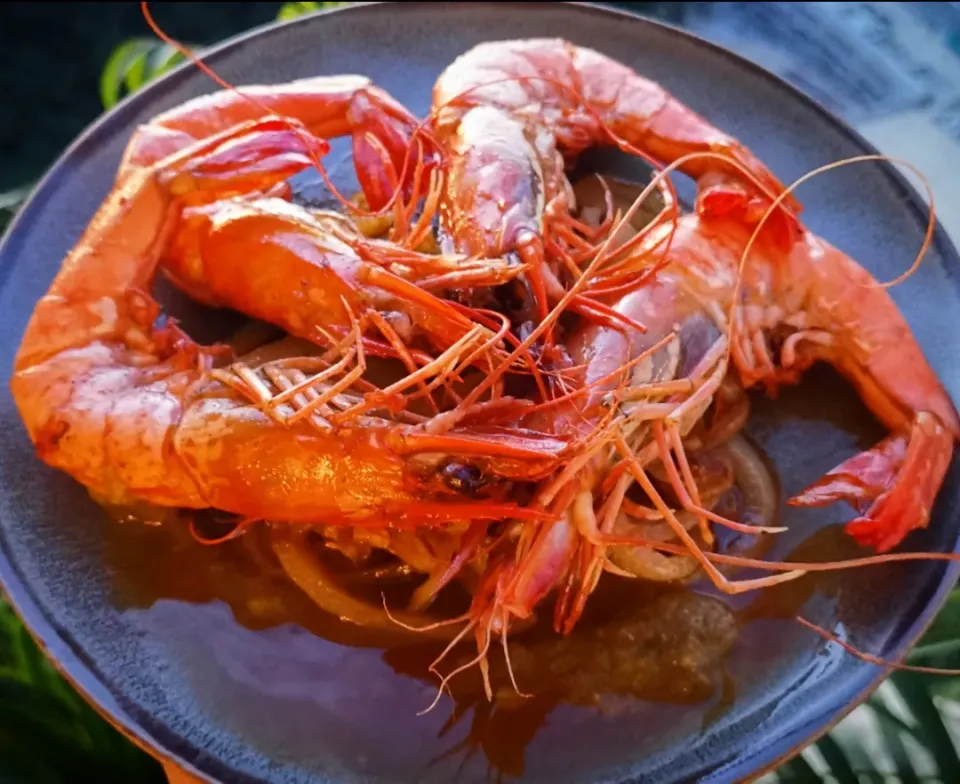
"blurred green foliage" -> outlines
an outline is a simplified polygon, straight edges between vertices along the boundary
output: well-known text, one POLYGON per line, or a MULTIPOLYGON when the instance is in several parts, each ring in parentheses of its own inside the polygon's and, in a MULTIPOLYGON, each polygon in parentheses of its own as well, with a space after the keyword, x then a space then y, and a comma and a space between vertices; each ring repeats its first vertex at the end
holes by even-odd
MULTIPOLYGON (((185 59, 182 53, 168 44, 153 38, 135 38, 122 43, 113 51, 106 64, 100 80, 100 96, 105 110, 112 108, 123 96, 134 92, 165 73, 185 59)), ((347 4, 343 2, 287 2, 282 5, 276 16, 278 21, 290 20, 309 13, 347 4)), ((199 53, 201 47, 190 44, 186 48, 195 53, 199 53)))
POLYGON ((164 782, 165 778, 159 765, 130 742, 97 714, 57 672, 35 644, 8 605, 0 597, 0 783, 59 784, 89 777, 101 782, 164 782))
POLYGON ((153 39, 138 38, 124 42, 115 49, 105 65, 100 82, 100 96, 104 109, 110 109, 118 102, 124 93, 130 94, 138 90, 148 82, 157 78, 184 59, 183 54, 168 44, 153 39))

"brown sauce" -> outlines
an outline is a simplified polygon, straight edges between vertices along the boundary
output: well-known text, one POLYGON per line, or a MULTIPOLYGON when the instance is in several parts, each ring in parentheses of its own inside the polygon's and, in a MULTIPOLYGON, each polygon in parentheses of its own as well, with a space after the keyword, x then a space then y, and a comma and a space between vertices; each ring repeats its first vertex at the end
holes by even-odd
MULTIPOLYGON (((733 699, 735 689, 724 678, 724 661, 736 639, 739 622, 732 608, 721 600, 681 587, 658 585, 604 575, 580 624, 569 637, 559 637, 550 628, 552 604, 546 601, 536 627, 510 637, 511 662, 519 688, 532 697, 521 697, 513 691, 499 645, 489 653, 494 702, 486 700, 478 669, 472 667, 450 682, 455 704, 444 701, 437 710, 461 717, 471 725, 460 751, 481 750, 491 767, 510 777, 524 773, 524 749, 558 705, 564 704, 582 712, 602 711, 619 700, 663 702, 709 710, 733 699)), ((443 642, 420 642, 416 635, 399 629, 396 636, 355 627, 322 611, 285 577, 267 545, 265 527, 253 528, 243 537, 215 546, 202 546, 192 539, 185 524, 142 525, 133 521, 110 525, 106 551, 118 606, 125 609, 149 610, 159 599, 191 604, 223 603, 230 607, 236 624, 253 631, 264 631, 292 623, 329 642, 343 646, 376 648, 396 675, 437 685, 438 679, 427 670, 445 646, 443 642)), ((471 636, 444 661, 442 673, 469 662, 477 653, 471 636)), ((426 705, 410 704, 400 707, 410 722, 426 705)), ((388 603, 401 598, 387 589, 388 603)))
MULTIPOLYGON (((716 595, 702 577, 691 586, 668 586, 603 575, 578 627, 566 638, 551 630, 552 601, 545 601, 535 627, 510 637, 511 665, 523 697, 513 690, 499 645, 489 653, 494 700, 487 701, 477 667, 468 669, 450 682, 452 700, 445 697, 435 709, 445 718, 444 731, 432 739, 432 757, 467 760, 478 756, 501 777, 523 776, 528 746, 549 722, 626 715, 657 705, 671 705, 706 729, 734 705, 741 685, 727 668, 744 639, 764 639, 766 634, 750 628, 759 624, 789 624, 812 597, 834 595, 837 574, 816 572, 799 580, 732 600, 716 595), (448 739, 454 726, 462 737, 455 742, 448 739)), ((440 681, 428 669, 445 644, 420 641, 415 634, 399 629, 395 635, 359 628, 321 611, 284 575, 267 544, 266 527, 254 527, 243 537, 215 546, 202 546, 192 539, 185 526, 168 521, 158 527, 129 522, 110 525, 105 550, 119 608, 158 613, 158 602, 195 605, 226 604, 237 627, 263 634, 292 623, 331 645, 375 650, 397 679, 413 679, 429 686, 429 698, 440 681)), ((805 538, 787 557, 793 561, 850 557, 858 553, 840 529, 834 526, 805 538)), ((396 701, 382 722, 414 721, 427 704, 411 699, 396 701)), ((470 636, 443 661, 443 674, 470 661, 477 653, 470 636)), ((388 674, 378 670, 382 690, 391 691, 388 674)), ((386 589, 387 601, 399 604, 403 596, 386 589)), ((247 652, 221 653, 222 657, 243 659, 247 652)), ((277 666, 280 662, 261 662, 262 666, 277 666)))

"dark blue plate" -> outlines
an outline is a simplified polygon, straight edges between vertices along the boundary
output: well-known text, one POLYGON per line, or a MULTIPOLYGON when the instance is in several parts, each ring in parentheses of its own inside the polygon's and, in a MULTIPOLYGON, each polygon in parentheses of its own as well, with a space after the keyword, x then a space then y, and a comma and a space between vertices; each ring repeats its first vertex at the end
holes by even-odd
MULTIPOLYGON (((323 640, 295 623, 248 628, 217 587, 248 579, 205 550, 203 563, 161 532, 118 533, 80 487, 37 461, 9 396, 5 375, 0 390, 0 567, 6 590, 23 618, 70 678, 116 721, 160 754, 183 761, 220 781, 477 781, 487 774, 484 754, 436 756, 465 738, 469 716, 438 740, 450 703, 419 719, 413 716, 435 693, 431 682, 395 674, 376 648, 355 648, 323 640), (138 580, 153 572, 152 591, 135 590, 138 580), (197 570, 193 588, 175 578, 197 570), (116 553, 116 538, 129 541, 116 553)), ((737 782, 767 769, 822 732, 862 698, 883 672, 845 655, 790 620, 797 611, 844 631, 860 646, 894 659, 901 655, 929 623, 956 579, 957 567, 915 562, 806 580, 792 588, 730 603, 742 630, 723 663, 726 686, 692 705, 643 702, 610 714, 558 707, 511 768, 531 781, 737 782)), ((720 127, 740 138, 787 181, 823 163, 872 150, 862 138, 785 83, 724 50, 658 24, 606 10, 571 4, 404 4, 360 6, 265 28, 217 48, 207 60, 232 83, 279 82, 316 74, 365 73, 419 114, 427 111, 433 80, 455 56, 482 40, 559 35, 605 52, 661 83, 720 127)), ((192 67, 183 67, 142 91, 97 122, 57 161, 7 234, 0 258, 0 365, 7 374, 29 314, 110 186, 124 145, 136 123, 215 86, 192 67)), ((907 266, 922 241, 926 212, 916 194, 890 166, 869 163, 831 173, 801 188, 808 223, 885 280, 907 266)), ((849 390, 827 373, 812 373, 810 380, 777 402, 758 402, 749 432, 776 464, 784 492, 792 493, 880 434, 849 390)), ((930 360, 955 398, 960 390, 959 257, 940 230, 920 272, 893 292, 930 360)), ((785 514, 791 528, 776 553, 849 554, 851 548, 833 526, 842 510, 785 514)), ((911 548, 950 551, 957 545, 958 476, 952 469, 928 529, 907 541, 911 548)), ((204 322, 216 333, 219 320, 204 322)))

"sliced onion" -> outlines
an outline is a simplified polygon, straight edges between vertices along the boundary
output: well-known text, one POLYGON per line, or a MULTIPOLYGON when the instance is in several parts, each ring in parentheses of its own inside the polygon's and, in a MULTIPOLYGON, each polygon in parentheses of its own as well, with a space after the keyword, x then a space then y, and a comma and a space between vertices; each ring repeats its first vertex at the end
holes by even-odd
POLYGON ((714 406, 719 413, 704 431, 698 431, 699 439, 698 449, 708 449, 727 442, 742 430, 746 424, 750 411, 750 399, 743 387, 728 375, 719 388, 714 398, 714 406))
MULTIPOLYGON (((735 482, 735 474, 731 455, 725 447, 715 447, 708 450, 701 450, 688 454, 688 462, 699 493, 701 502, 709 510, 735 482)), ((665 468, 662 462, 657 462, 648 468, 648 472, 663 488, 661 493, 669 503, 677 500, 665 468)))
POLYGON ((667 555, 645 547, 618 547, 610 549, 609 558, 618 567, 639 578, 657 582, 675 582, 685 580, 696 572, 699 565, 695 558, 688 556, 677 556, 667 555))
POLYGON ((335 575, 323 565, 313 552, 307 537, 310 529, 285 525, 273 525, 271 543, 281 565, 291 580, 313 600, 320 608, 344 621, 364 628, 394 633, 407 632, 436 640, 450 640, 462 630, 462 623, 434 626, 441 620, 429 615, 400 609, 387 611, 382 607, 356 598, 341 585, 335 575))
MULTIPOLYGON (((658 582, 682 581, 692 575, 698 568, 698 561, 690 556, 677 556, 664 554, 647 547, 623 545, 609 548, 608 555, 610 561, 620 568, 636 577, 658 582)), ((614 526, 614 531, 625 535, 634 534, 650 541, 670 541, 676 538, 672 528, 665 522, 635 523, 625 515, 620 515, 614 526)), ((697 517, 687 512, 679 512, 676 516, 684 529, 689 531, 698 524, 697 517)))
MULTIPOLYGON (((778 509, 778 493, 776 483, 762 456, 739 434, 717 449, 732 466, 733 479, 743 498, 742 509, 749 514, 749 520, 740 520, 759 526, 772 526, 778 509)), ((609 557, 614 565, 638 577, 654 581, 678 581, 686 579, 697 570, 698 562, 690 556, 670 556, 645 547, 618 546, 609 548, 609 557)), ((676 538, 671 527, 664 522, 652 522, 640 523, 622 514, 615 525, 615 531, 628 535, 632 532, 648 540, 657 541, 670 541, 676 538)), ((696 517, 686 512, 679 512, 676 516, 686 530, 691 530, 696 525, 696 517)), ((720 497, 714 494, 710 500, 704 497, 705 504, 711 509, 720 497)))
POLYGON ((744 506, 756 516, 750 523, 760 526, 772 526, 779 507, 778 491, 775 481, 762 456, 747 441, 743 436, 737 435, 728 442, 725 447, 732 459, 736 486, 741 490, 744 498, 744 506))

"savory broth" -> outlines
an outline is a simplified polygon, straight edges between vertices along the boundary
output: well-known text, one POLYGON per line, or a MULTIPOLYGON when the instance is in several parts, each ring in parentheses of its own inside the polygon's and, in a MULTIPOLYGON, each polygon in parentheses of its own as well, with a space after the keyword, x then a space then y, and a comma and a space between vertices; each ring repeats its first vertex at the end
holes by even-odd
MULTIPOLYGON (((552 606, 545 602, 536 627, 510 636, 511 663, 522 697, 513 690, 499 648, 489 654, 495 700, 487 702, 477 668, 470 668, 450 681, 452 699, 444 698, 436 710, 450 722, 469 722, 459 743, 446 741, 449 728, 434 738, 434 755, 449 753, 451 745, 464 760, 479 751, 492 768, 509 777, 523 775, 526 748, 549 720, 575 721, 574 716, 615 715, 650 703, 675 705, 705 727, 734 705, 739 683, 728 671, 728 660, 744 643, 765 645, 768 622, 789 623, 813 596, 832 596, 835 575, 818 573, 732 601, 717 595, 701 577, 692 586, 669 586, 604 575, 582 619, 569 638, 556 635, 550 627, 552 606)), ((435 689, 440 680, 427 669, 445 645, 401 629, 392 634, 351 625, 321 610, 285 576, 269 546, 266 528, 254 526, 242 537, 214 546, 201 546, 189 535, 186 524, 145 525, 131 521, 110 525, 106 551, 118 606, 129 611, 161 613, 158 604, 227 605, 238 627, 263 634, 291 624, 336 647, 376 649, 394 677, 414 679, 435 689)), ((813 561, 856 555, 856 549, 837 526, 806 537, 788 558, 813 561)), ((427 704, 401 699, 382 719, 385 727, 394 721, 414 721, 427 704)), ((470 637, 442 665, 444 674, 469 661, 477 654, 470 637)), ((239 650, 222 654, 240 659, 252 654, 239 650)), ((387 603, 400 603, 401 597, 387 590, 387 603)), ((371 677, 388 678, 381 667, 371 677)))
MULTIPOLYGON (((470 668, 451 681, 455 714, 473 713, 468 743, 482 750, 492 766, 514 777, 523 773, 523 749, 557 705, 565 703, 581 711, 600 711, 626 699, 673 703, 688 706, 717 707, 715 698, 733 699, 732 689, 724 684, 724 661, 736 639, 739 622, 733 610, 721 600, 686 588, 604 577, 574 634, 564 639, 551 630, 548 602, 536 627, 510 637, 511 662, 520 689, 532 697, 520 697, 513 691, 499 648, 489 654, 495 701, 487 703, 477 668, 470 668)), ((416 634, 399 629, 393 634, 354 626, 322 611, 285 577, 267 543, 265 527, 253 527, 243 537, 214 546, 199 546, 188 533, 186 525, 166 524, 153 527, 127 521, 110 527, 106 556, 116 585, 116 604, 125 609, 148 609, 159 600, 196 604, 225 603, 238 625, 257 632, 293 623, 334 645, 377 648, 396 675, 435 684, 439 680, 427 671, 444 647, 444 642, 421 641, 416 634)), ((470 637, 442 666, 446 673, 477 655, 470 637)), ((426 705, 410 704, 401 707, 411 721, 426 705)), ((441 714, 451 710, 441 703, 441 714)), ((387 594, 388 603, 398 597, 387 594)))

